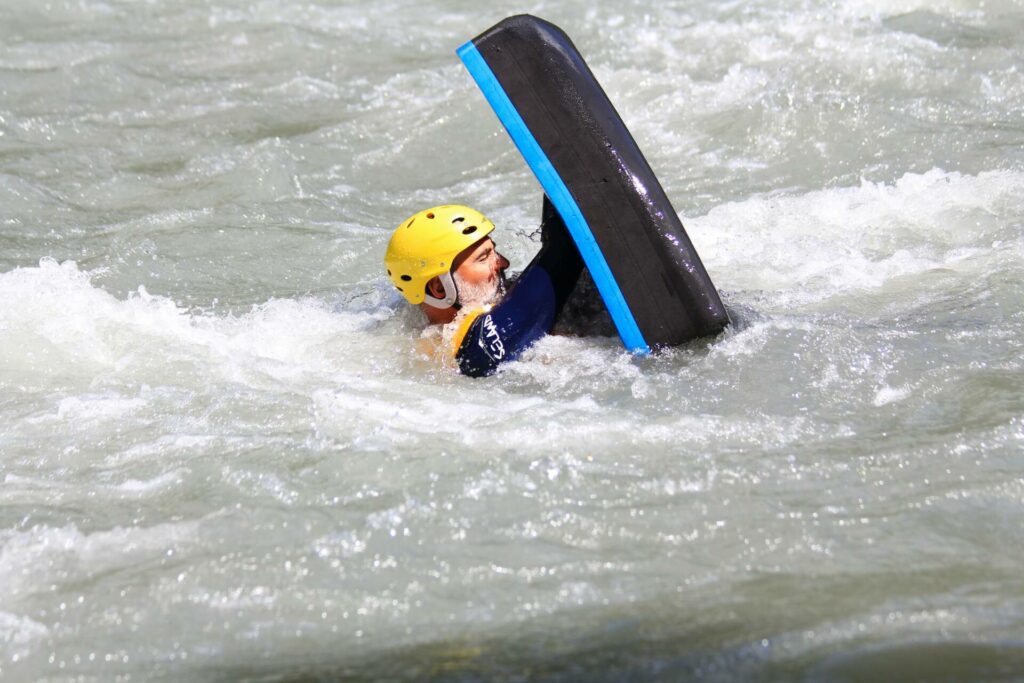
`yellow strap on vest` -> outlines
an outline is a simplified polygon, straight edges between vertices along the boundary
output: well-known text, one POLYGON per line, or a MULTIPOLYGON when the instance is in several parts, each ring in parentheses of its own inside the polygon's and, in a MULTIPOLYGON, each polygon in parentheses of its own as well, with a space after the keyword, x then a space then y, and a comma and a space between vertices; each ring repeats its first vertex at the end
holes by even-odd
POLYGON ((479 316, 490 311, 492 306, 488 305, 468 312, 458 326, 452 338, 452 349, 451 353, 452 357, 456 356, 460 348, 469 329, 479 316))

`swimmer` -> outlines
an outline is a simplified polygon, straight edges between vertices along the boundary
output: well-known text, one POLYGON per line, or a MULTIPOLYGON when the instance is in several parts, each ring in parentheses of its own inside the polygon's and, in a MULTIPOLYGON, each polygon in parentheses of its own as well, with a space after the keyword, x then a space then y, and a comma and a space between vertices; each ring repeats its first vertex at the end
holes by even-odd
POLYGON ((444 205, 421 211, 400 224, 392 236, 384 258, 389 278, 407 301, 424 311, 429 325, 422 335, 438 345, 445 358, 452 359, 462 373, 476 378, 493 374, 501 363, 513 360, 551 330, 583 271, 583 261, 557 211, 545 195, 543 204, 540 251, 511 286, 504 275, 510 261, 500 254, 490 234, 496 228, 484 215, 466 206, 444 205))

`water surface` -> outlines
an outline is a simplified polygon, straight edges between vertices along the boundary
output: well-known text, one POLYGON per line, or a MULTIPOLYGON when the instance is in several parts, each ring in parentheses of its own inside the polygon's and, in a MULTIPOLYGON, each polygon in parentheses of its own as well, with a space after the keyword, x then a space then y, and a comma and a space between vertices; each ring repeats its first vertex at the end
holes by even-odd
POLYGON ((1019 1, 659 2, 412 3, 58 2, 36 5, 7 0, 0 7, 0 650, 4 681, 401 679, 829 681, 1024 680, 1024 235, 1024 8, 1019 1), (499 246, 521 268, 533 254, 541 191, 454 54, 455 47, 508 14, 526 10, 563 26, 589 61, 665 186, 736 322, 721 336, 642 358, 627 355, 614 338, 549 337, 494 378, 472 382, 416 356, 419 321, 384 279, 380 258, 393 225, 431 203, 467 202, 494 219, 499 246))

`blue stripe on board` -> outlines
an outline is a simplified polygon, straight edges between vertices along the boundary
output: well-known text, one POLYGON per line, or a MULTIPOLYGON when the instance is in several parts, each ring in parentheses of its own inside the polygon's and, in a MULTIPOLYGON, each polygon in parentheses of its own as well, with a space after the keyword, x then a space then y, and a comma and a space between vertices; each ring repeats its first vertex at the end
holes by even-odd
POLYGON ((623 344, 632 352, 648 353, 650 348, 639 329, 633 316, 603 254, 596 243, 591 230, 578 205, 559 174, 538 143, 506 93, 474 44, 471 40, 458 48, 457 53, 549 197, 563 218, 586 264, 615 324, 623 344))

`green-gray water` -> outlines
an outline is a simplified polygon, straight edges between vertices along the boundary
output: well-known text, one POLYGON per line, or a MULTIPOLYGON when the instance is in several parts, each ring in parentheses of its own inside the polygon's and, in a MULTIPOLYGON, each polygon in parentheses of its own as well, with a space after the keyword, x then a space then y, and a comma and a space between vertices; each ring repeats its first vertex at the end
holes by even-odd
POLYGON ((7 681, 403 679, 825 681, 1024 680, 1024 5, 1017 1, 532 2, 169 2, 0 0, 0 679, 7 681), (531 257, 540 190, 453 51, 504 16, 525 10, 553 21, 573 36, 656 170, 737 322, 722 337, 643 358, 629 357, 616 339, 551 337, 491 380, 465 380, 416 357, 417 321, 385 280, 380 259, 391 228, 413 211, 438 202, 470 203, 496 221, 498 244, 519 268, 531 257))

